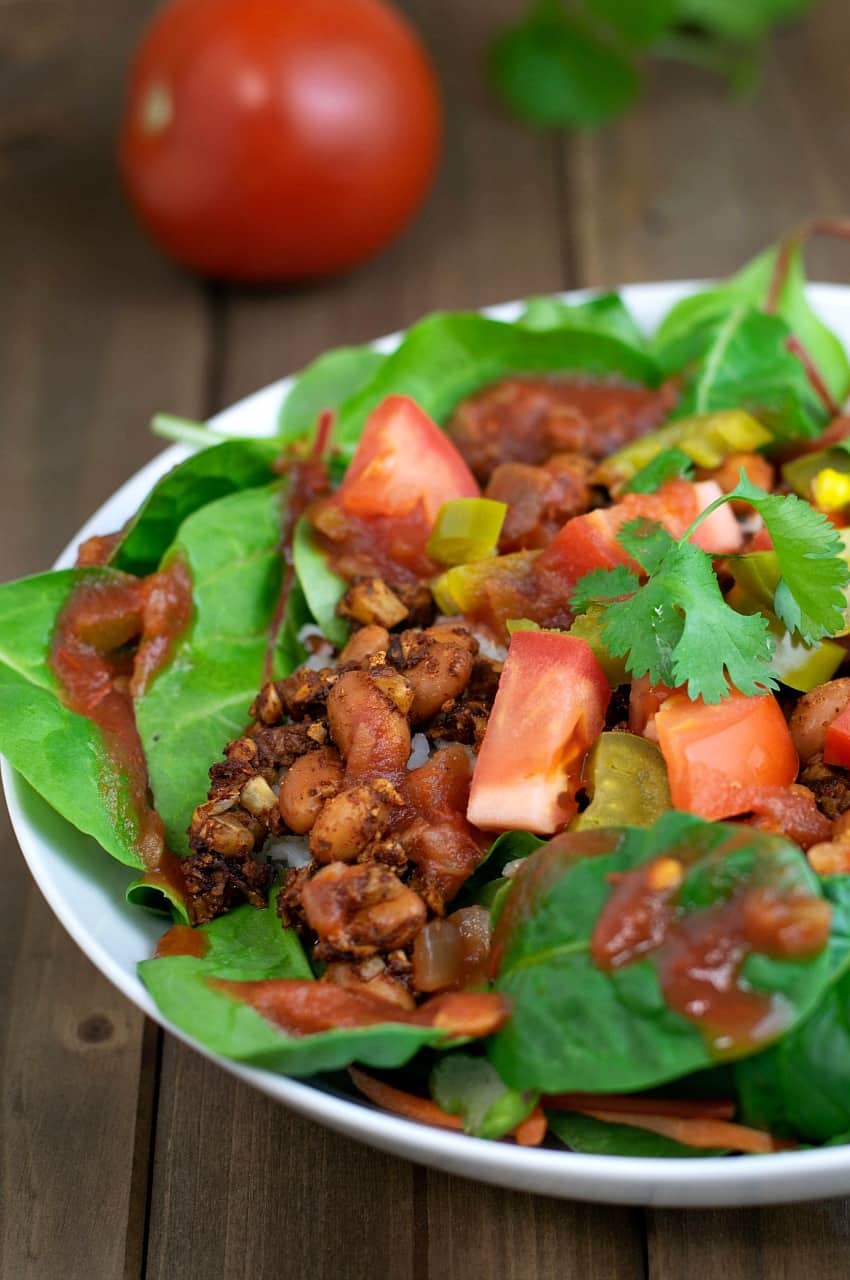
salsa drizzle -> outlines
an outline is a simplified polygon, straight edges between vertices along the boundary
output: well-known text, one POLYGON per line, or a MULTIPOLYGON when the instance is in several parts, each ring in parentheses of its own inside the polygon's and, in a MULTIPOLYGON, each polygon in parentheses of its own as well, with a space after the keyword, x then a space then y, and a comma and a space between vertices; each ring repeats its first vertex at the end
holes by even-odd
MULTIPOLYGON (((176 557, 167 568, 141 579, 116 572, 108 578, 93 577, 76 584, 58 618, 51 645, 50 666, 58 680, 65 706, 99 726, 107 753, 116 770, 126 781, 126 793, 135 822, 129 837, 146 871, 144 882, 183 895, 179 858, 166 848, 163 822, 152 806, 147 767, 135 720, 133 697, 141 695, 171 655, 175 643, 190 621, 192 608, 191 582, 187 565, 176 557)), ((116 800, 106 779, 102 785, 104 803, 119 818, 116 800)))

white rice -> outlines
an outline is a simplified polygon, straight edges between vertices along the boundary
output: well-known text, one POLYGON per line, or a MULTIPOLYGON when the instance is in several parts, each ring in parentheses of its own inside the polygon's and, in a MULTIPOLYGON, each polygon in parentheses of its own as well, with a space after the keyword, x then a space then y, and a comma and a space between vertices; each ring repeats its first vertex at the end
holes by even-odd
POLYGON ((309 840, 308 836, 288 835, 269 843, 265 848, 264 853, 272 860, 281 862, 290 867, 297 868, 307 865, 311 859, 309 851, 309 840))
POLYGON ((419 767, 429 759, 431 752, 431 748, 428 739, 424 733, 417 733, 413 735, 411 743, 411 753, 407 763, 407 770, 413 770, 419 767))

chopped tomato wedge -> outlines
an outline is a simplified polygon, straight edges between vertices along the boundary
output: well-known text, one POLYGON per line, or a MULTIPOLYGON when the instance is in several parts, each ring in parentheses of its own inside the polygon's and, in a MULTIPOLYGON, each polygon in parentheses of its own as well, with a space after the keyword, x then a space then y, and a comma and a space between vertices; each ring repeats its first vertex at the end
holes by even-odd
POLYGON ((452 499, 480 497, 479 487, 463 458, 445 433, 408 396, 388 396, 369 416, 355 454, 335 497, 344 511, 361 519, 383 516, 398 517, 407 515, 420 504, 430 529, 444 503, 452 499))
MULTIPOLYGON (((712 512, 698 528, 692 536, 691 540, 705 551, 713 555, 733 554, 739 552, 743 548, 744 537, 731 505, 727 504, 712 512)), ((697 515, 723 494, 722 490, 715 480, 696 482, 694 488, 697 505, 697 515)))
POLYGON ((523 829, 548 835, 564 827, 577 811, 576 797, 585 755, 603 728, 611 693, 605 675, 587 643, 575 637, 555 632, 518 631, 513 634, 494 703, 473 776, 467 817, 476 827, 492 830, 523 829))
POLYGON ((850 768, 850 703, 843 709, 827 728, 824 751, 824 760, 826 764, 850 768))
POLYGON ((769 694, 751 697, 735 692, 714 706, 689 699, 686 693, 676 693, 665 700, 654 717, 659 743, 667 765, 673 806, 709 820, 721 819, 748 811, 742 798, 750 786, 788 786, 797 778, 798 759, 786 721, 775 698, 769 694))
POLYGON ((369 415, 356 452, 337 491, 311 504, 306 516, 318 532, 320 548, 328 554, 332 568, 346 580, 376 575, 393 583, 433 576, 439 569, 428 557, 427 544, 440 509, 449 500, 480 497, 479 487, 459 452, 437 425, 407 396, 389 396, 369 415))
MULTIPOLYGON (((715 481, 695 483, 678 479, 666 483, 655 494, 627 494, 622 501, 609 508, 596 510, 569 520, 541 555, 537 564, 537 573, 558 575, 564 582, 564 589, 569 593, 580 578, 591 570, 626 565, 639 568, 616 539, 620 529, 625 522, 642 518, 661 523, 674 538, 681 537, 697 515, 722 494, 715 481)), ((720 507, 693 534, 693 541, 710 554, 730 554, 740 550, 743 542, 740 527, 729 507, 720 507)))

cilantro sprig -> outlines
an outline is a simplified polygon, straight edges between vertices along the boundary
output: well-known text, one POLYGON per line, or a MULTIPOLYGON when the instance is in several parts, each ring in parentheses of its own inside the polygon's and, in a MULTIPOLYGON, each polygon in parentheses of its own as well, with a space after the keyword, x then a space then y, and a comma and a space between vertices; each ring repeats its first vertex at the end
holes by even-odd
POLYGON ((766 616, 739 614, 725 602, 709 555, 689 540, 694 531, 720 505, 743 499, 760 513, 773 542, 781 573, 774 600, 774 611, 788 629, 809 644, 838 631, 843 626, 845 601, 843 589, 850 580, 850 569, 841 555, 842 543, 831 522, 801 499, 770 494, 751 483, 742 472, 737 487, 706 508, 677 541, 661 525, 645 520, 628 521, 617 534, 621 545, 645 572, 645 582, 628 566, 593 571, 579 580, 571 598, 571 608, 580 613, 594 603, 604 604, 602 639, 611 656, 625 659, 626 669, 637 678, 646 674, 653 683, 687 687, 688 696, 716 704, 734 688, 745 694, 758 694, 778 687, 770 666, 774 647, 766 616))

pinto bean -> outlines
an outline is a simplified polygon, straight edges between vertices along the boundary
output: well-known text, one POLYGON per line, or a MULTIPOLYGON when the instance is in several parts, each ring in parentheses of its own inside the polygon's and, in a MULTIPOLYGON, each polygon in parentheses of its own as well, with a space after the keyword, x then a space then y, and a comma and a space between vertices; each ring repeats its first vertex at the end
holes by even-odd
POLYGON ((376 863, 349 865, 333 863, 325 867, 303 886, 302 903, 307 922, 319 937, 317 958, 330 958, 337 956, 364 957, 403 946, 410 942, 425 922, 427 910, 421 897, 403 884, 389 868, 376 863))
POLYGON ((352 862, 374 840, 383 833, 394 804, 401 804, 401 799, 389 781, 379 779, 373 784, 360 784, 343 791, 325 804, 315 821, 311 831, 310 852, 319 863, 352 862))
POLYGON ((829 682, 810 691, 800 698, 789 720, 789 726, 794 745, 804 765, 817 753, 824 750, 827 728, 850 701, 850 677, 844 677, 829 682))
POLYGON ((332 747, 324 747, 300 757, 294 762, 283 778, 278 801, 280 813, 289 828, 297 834, 306 834, 311 830, 323 807, 339 790, 343 781, 343 766, 338 752, 332 747))
POLYGON ((413 700, 410 712, 412 723, 420 723, 430 719, 463 693, 471 677, 474 660, 469 648, 435 635, 437 627, 423 634, 421 656, 405 670, 405 675, 413 689, 413 700))
POLYGON ((362 627, 352 635, 338 656, 340 665, 363 663, 376 654, 386 650, 390 642, 389 633, 385 627, 373 624, 362 627))
POLYGON ((362 777, 388 776, 405 769, 410 753, 410 726, 407 718, 366 672, 355 670, 341 674, 328 697, 327 710, 330 732, 345 762, 347 778, 351 781, 362 777))

